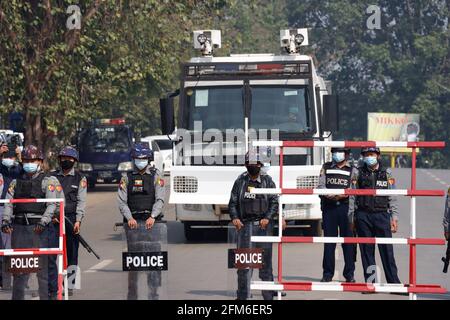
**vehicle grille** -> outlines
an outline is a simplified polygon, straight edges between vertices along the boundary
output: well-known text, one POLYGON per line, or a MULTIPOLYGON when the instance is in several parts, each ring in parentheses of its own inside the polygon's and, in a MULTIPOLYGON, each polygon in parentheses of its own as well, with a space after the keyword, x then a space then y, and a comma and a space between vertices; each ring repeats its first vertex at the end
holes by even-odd
POLYGON ((190 176, 175 176, 174 179, 174 191, 178 193, 196 193, 198 190, 198 182, 197 178, 190 176))

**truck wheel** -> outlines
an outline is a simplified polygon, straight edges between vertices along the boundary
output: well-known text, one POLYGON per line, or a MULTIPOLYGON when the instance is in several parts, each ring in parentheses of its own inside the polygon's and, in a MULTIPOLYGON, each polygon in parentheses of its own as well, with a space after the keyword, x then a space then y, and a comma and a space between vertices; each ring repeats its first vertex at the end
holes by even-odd
POLYGON ((185 237, 187 241, 198 241, 202 239, 202 229, 198 229, 192 228, 192 224, 188 222, 184 222, 184 229, 185 237))
POLYGON ((307 236, 311 236, 316 237, 322 236, 322 221, 320 220, 313 220, 309 222, 310 226, 310 227, 304 231, 304 235, 307 236))

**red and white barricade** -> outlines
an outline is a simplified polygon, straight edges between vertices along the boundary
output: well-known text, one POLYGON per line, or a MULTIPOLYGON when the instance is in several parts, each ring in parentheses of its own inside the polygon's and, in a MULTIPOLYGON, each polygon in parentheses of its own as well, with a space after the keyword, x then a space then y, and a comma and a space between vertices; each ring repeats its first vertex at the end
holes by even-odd
POLYGON ((362 292, 408 293, 411 300, 417 299, 416 293, 430 293, 441 294, 446 293, 446 289, 438 285, 417 284, 416 269, 416 245, 445 245, 445 239, 422 239, 416 238, 416 196, 445 196, 445 190, 416 190, 416 148, 445 148, 445 142, 398 142, 352 141, 253 141, 253 147, 267 146, 280 148, 280 161, 279 188, 273 189, 253 189, 251 193, 260 194, 280 194, 279 217, 279 236, 261 237, 252 237, 252 242, 269 242, 278 243, 278 276, 276 282, 256 281, 251 283, 251 290, 271 290, 278 291, 278 299, 281 299, 281 291, 323 291, 362 292), (410 238, 374 238, 352 237, 302 237, 282 236, 282 210, 283 198, 292 195, 340 195, 340 194, 360 196, 411 196, 411 209, 410 213, 411 229, 410 238), (401 147, 412 148, 412 162, 411 185, 410 189, 381 190, 375 189, 301 189, 283 188, 283 166, 284 148, 301 147, 305 148, 320 147, 341 147, 352 148, 375 147, 401 147), (343 283, 333 282, 329 283, 313 282, 288 282, 283 280, 283 262, 282 255, 283 243, 342 243, 365 244, 402 244, 410 246, 409 272, 409 284, 353 283, 343 283))
POLYGON ((63 283, 64 281, 65 299, 68 299, 67 263, 66 244, 66 240, 64 210, 64 199, 58 198, 52 198, 50 199, 9 199, 0 200, 0 203, 54 203, 59 203, 59 244, 58 248, 32 248, 10 249, 4 249, 0 250, 0 256, 5 256, 38 255, 58 255, 58 291, 57 300, 63 300, 63 283))

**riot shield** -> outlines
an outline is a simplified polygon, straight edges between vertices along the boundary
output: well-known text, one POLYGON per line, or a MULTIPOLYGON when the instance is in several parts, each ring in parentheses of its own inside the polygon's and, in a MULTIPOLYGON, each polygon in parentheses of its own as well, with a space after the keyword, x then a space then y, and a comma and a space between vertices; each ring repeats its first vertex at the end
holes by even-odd
POLYGON ((41 233, 35 230, 35 224, 26 224, 21 222, 12 224, 12 234, 2 234, 3 249, 8 249, 14 254, 2 257, 2 290, 0 290, 0 300, 56 300, 58 291, 58 276, 57 255, 37 255, 32 252, 23 249, 51 248, 57 248, 58 244, 58 239, 53 224, 46 226, 41 233), (20 249, 24 253, 20 255, 16 249, 20 249), (9 244, 10 239, 10 247, 8 248, 9 244))
POLYGON ((251 242, 251 236, 273 236, 273 221, 268 225, 266 229, 262 229, 259 221, 249 221, 243 222, 244 226, 239 231, 231 224, 229 225, 228 238, 228 266, 227 286, 228 296, 233 299, 246 300, 250 299, 255 300, 270 300, 274 298, 275 293, 269 290, 259 291, 254 291, 250 289, 250 284, 255 281, 274 281, 273 254, 273 244, 268 242, 251 242))
POLYGON ((168 264, 167 237, 167 226, 165 222, 156 221, 150 229, 146 229, 145 220, 137 220, 138 224, 137 228, 131 229, 125 222, 123 225, 123 241, 122 264, 124 288, 124 299, 131 300, 167 300, 168 264))

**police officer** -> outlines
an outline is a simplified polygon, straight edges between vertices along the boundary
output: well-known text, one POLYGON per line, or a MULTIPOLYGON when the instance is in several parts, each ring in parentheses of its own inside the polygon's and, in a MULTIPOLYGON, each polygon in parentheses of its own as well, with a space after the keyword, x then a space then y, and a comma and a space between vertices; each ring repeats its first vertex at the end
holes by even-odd
MULTIPOLYGON (((321 202, 324 237, 337 237, 339 233, 341 237, 352 237, 353 235, 349 218, 349 197, 346 195, 326 195, 320 196, 321 202)), ((324 164, 321 171, 318 188, 341 189, 346 189, 351 187, 351 176, 356 174, 356 168, 352 167, 348 161, 350 149, 344 148, 332 148, 332 161, 324 164)), ((335 270, 335 253, 336 243, 324 243, 323 270, 323 277, 321 282, 328 282, 332 281, 335 270)), ((355 245, 351 244, 342 244, 345 263, 343 274, 347 282, 355 282, 354 277, 355 264, 354 263, 354 257, 355 245)))
MULTIPOLYGON (((397 232, 398 226, 398 215, 396 201, 395 197, 385 196, 356 196, 354 219, 355 226, 359 237, 378 237, 391 238, 393 233, 397 232)), ((390 169, 383 166, 380 160, 380 150, 376 147, 368 147, 361 150, 364 163, 352 178, 352 184, 354 188, 365 189, 395 189, 395 180, 390 169)), ((386 279, 388 283, 400 283, 392 244, 379 244, 378 246, 386 279)), ((360 244, 360 248, 364 272, 365 281, 368 282, 370 277, 374 275, 376 265, 375 256, 375 245, 371 244, 360 244)))
MULTIPOLYGON (((8 188, 13 179, 17 179, 20 175, 21 171, 21 167, 17 159, 16 152, 14 146, 6 146, 5 151, 2 156, 0 167, 0 199, 5 199, 8 188)), ((0 257, 0 286, 4 289, 11 289, 11 275, 6 270, 6 264, 2 263, 5 261, 4 257, 0 257)), ((1 233, 0 249, 11 249, 11 238, 10 234, 1 233)), ((0 203, 0 222, 3 215, 4 205, 3 203, 0 203)))
MULTIPOLYGON (((245 164, 247 171, 240 175, 234 183, 229 202, 229 210, 230 218, 237 231, 237 248, 252 248, 251 236, 266 236, 273 234, 273 218, 278 212, 278 195, 255 195, 250 192, 250 188, 275 188, 275 184, 270 176, 260 174, 262 164, 259 155, 255 152, 245 154, 245 164)), ((264 249, 263 256, 263 266, 259 271, 259 276, 262 281, 273 281, 272 258, 272 243, 257 243, 256 246, 264 249)), ((237 300, 247 300, 250 293, 250 282, 252 275, 252 269, 238 269, 237 273, 238 277, 238 281, 237 300)), ((262 293, 264 300, 272 300, 275 292, 264 290, 262 293)))
MULTIPOLYGON (((132 157, 135 167, 134 171, 122 176, 118 192, 118 202, 119 210, 124 218, 124 226, 126 234, 128 250, 130 252, 152 252, 161 251, 161 245, 158 246, 162 239, 163 235, 162 227, 155 227, 155 222, 160 221, 163 216, 162 212, 164 204, 164 198, 165 194, 164 181, 159 171, 150 165, 150 161, 153 161, 153 152, 146 144, 136 143, 132 151, 132 157), (144 248, 140 247, 144 243, 144 248)), ((161 286, 161 271, 152 271, 147 274, 148 296, 149 300, 155 300, 159 299, 158 287, 161 286)), ((128 274, 128 300, 134 300, 138 299, 138 273, 131 271, 128 274)))
MULTIPOLYGON (((80 233, 80 226, 85 214, 87 191, 87 179, 77 171, 74 167, 79 160, 78 150, 70 146, 65 146, 58 155, 60 169, 55 175, 61 184, 65 199, 65 217, 71 222, 72 226, 69 223, 65 222, 66 236, 66 243, 68 270, 75 274, 75 278, 69 274, 70 279, 75 279, 78 262, 79 239, 76 235, 80 233)), ((69 296, 73 296, 73 288, 68 288, 69 296)), ((58 236, 59 234, 59 226, 57 223, 55 226, 58 236)), ((56 255, 55 260, 56 263, 56 255)))
MULTIPOLYGON (((55 203, 9 203, 5 205, 5 209, 2 221, 2 232, 12 234, 11 244, 13 249, 22 248, 49 248, 54 242, 54 235, 53 226, 51 220, 55 211, 59 208, 59 204, 55 203)), ((20 177, 12 181, 7 192, 6 199, 24 199, 61 198, 62 194, 56 190, 60 187, 60 183, 56 178, 45 173, 42 168, 44 158, 42 153, 36 146, 30 145, 23 149, 22 154, 22 158, 24 174, 20 177)), ((39 258, 40 268, 37 275, 39 286, 39 296, 41 300, 45 300, 56 297, 50 295, 48 288, 48 257, 43 255, 39 258)), ((28 282, 29 274, 15 274, 13 277, 13 287, 12 300, 23 300, 25 296, 25 288, 28 282)))

